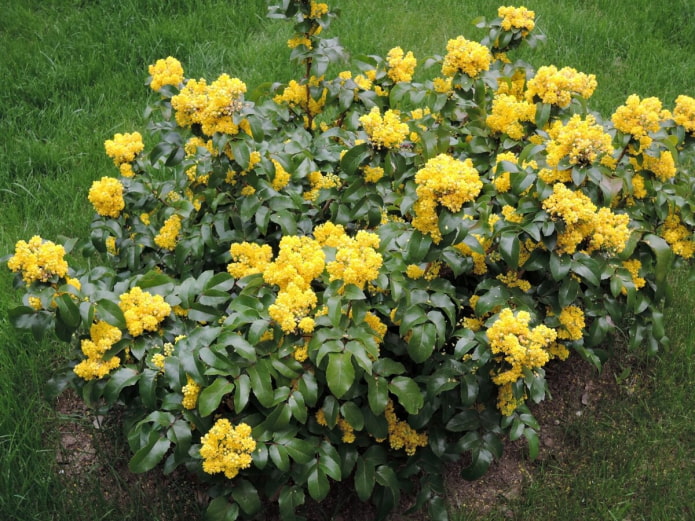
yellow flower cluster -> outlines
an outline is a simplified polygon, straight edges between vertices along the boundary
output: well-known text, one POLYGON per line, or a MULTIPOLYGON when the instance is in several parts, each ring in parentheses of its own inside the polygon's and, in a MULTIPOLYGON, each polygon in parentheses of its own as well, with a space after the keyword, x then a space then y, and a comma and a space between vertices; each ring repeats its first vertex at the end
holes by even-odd
POLYGON ((406 271, 406 275, 410 278, 415 280, 420 278, 424 276, 425 271, 418 266, 419 265, 412 264, 407 266, 406 271))
POLYGON ((522 223, 524 219, 523 215, 518 214, 512 206, 508 205, 504 205, 501 211, 504 218, 507 222, 516 223, 522 223))
POLYGON ((310 38, 303 34, 299 34, 301 35, 296 35, 291 38, 287 41, 287 45, 291 50, 302 45, 308 49, 312 49, 313 45, 310 38))
POLYGON ((571 190, 561 183, 556 183, 553 187, 553 194, 543 201, 542 206, 553 217, 560 217, 565 222, 565 228, 558 236, 558 252, 570 254, 575 252, 579 244, 586 239, 591 239, 586 251, 591 252, 598 249, 604 249, 619 253, 623 250, 630 234, 628 227, 629 221, 629 216, 625 214, 613 214, 609 208, 601 208, 597 213, 597 208, 587 196, 580 192, 571 190))
POLYGON ((399 111, 387 110, 382 118, 379 107, 373 107, 369 113, 362 116, 359 119, 369 137, 371 144, 376 148, 381 148, 383 147, 391 149, 400 147, 407 137, 409 133, 409 128, 407 124, 401 121, 399 111))
POLYGON ((381 167, 374 167, 367 165, 363 167, 363 171, 365 182, 370 183, 375 183, 379 181, 383 177, 384 173, 384 169, 381 167))
POLYGON ((553 65, 540 67, 533 78, 528 81, 526 95, 526 99, 532 103, 537 98, 544 103, 556 105, 565 109, 571 102, 572 95, 576 94, 585 99, 591 97, 597 85, 595 74, 587 75, 569 67, 565 67, 559 70, 553 65))
MULTIPOLYGON (((642 267, 642 265, 640 261, 636 259, 631 259, 622 262, 622 266, 627 269, 631 276, 632 282, 636 290, 640 289, 646 285, 646 280, 638 275, 642 267)), ((624 288, 622 288, 621 294, 627 294, 627 290, 624 288)))
POLYGON ((388 52, 387 57, 387 62, 389 67, 388 72, 389 77, 394 83, 401 82, 410 82, 414 73, 417 64, 418 63, 411 50, 406 55, 401 47, 395 47, 388 52))
POLYGON ((410 456, 414 455, 418 447, 426 447, 428 443, 428 437, 426 433, 419 433, 411 427, 406 421, 402 421, 398 419, 395 413, 393 402, 389 399, 384 414, 388 424, 388 435, 390 447, 395 450, 404 449, 406 453, 410 456))
POLYGON ((150 88, 157 91, 166 85, 170 85, 177 86, 183 83, 184 77, 183 67, 179 61, 170 56, 165 59, 159 59, 153 65, 149 65, 148 71, 151 77, 150 88))
POLYGON ((578 306, 571 305, 562 309, 559 317, 558 317, 562 327, 558 330, 557 338, 567 340, 580 340, 583 335, 582 331, 585 327, 585 320, 583 311, 578 306))
POLYGON ((546 145, 548 166, 557 167, 563 158, 567 158, 571 165, 588 166, 592 164, 603 155, 612 153, 613 149, 611 136, 605 132, 602 126, 596 123, 594 116, 588 114, 583 121, 579 114, 575 114, 565 125, 560 121, 555 121, 548 132, 549 140, 546 145))
POLYGON ((15 254, 8 260, 8 268, 14 272, 21 272, 24 282, 29 285, 36 281, 46 282, 54 276, 65 277, 68 272, 68 265, 64 258, 66 253, 63 245, 57 245, 51 241, 45 241, 39 236, 33 236, 28 242, 21 240, 15 244, 15 254))
POLYGON ((695 242, 692 231, 682 224, 680 217, 675 214, 670 214, 665 221, 662 230, 662 236, 668 243, 675 254, 687 259, 691 258, 695 252, 695 242))
POLYGON ((524 69, 519 68, 514 72, 510 78, 502 78, 498 80, 498 87, 496 91, 496 95, 505 94, 513 96, 517 99, 520 100, 524 98, 524 89, 526 82, 526 75, 524 69))
POLYGON ((501 385, 498 389, 497 407, 503 416, 511 416, 519 406, 523 405, 527 397, 525 394, 518 399, 514 397, 513 393, 512 382, 501 385))
POLYGON ((530 10, 523 6, 517 8, 512 6, 500 6, 498 9, 498 16, 503 18, 501 26, 504 30, 508 31, 513 28, 522 29, 529 31, 533 30, 535 26, 535 12, 530 10))
POLYGON ((232 243, 230 247, 230 253, 234 261, 227 266, 227 270, 232 277, 239 279, 249 275, 263 273, 271 262, 273 254, 272 249, 268 244, 260 245, 253 243, 243 242, 241 243, 232 243))
POLYGON ((182 388, 182 392, 183 396, 182 401, 182 406, 187 409, 191 410, 195 408, 197 403, 198 397, 201 390, 201 386, 187 374, 187 383, 182 388))
POLYGON ((642 168, 655 174, 662 182, 666 182, 671 178, 675 176, 677 171, 672 153, 669 151, 662 151, 659 157, 653 157, 647 154, 643 154, 642 168))
POLYGON ((344 284, 353 284, 363 289, 368 282, 377 278, 383 262, 382 256, 376 251, 380 244, 379 236, 361 229, 353 239, 346 234, 343 226, 328 222, 316 227, 313 234, 318 245, 336 248, 335 260, 328 263, 326 267, 331 282, 335 280, 342 280, 344 284))
MULTIPOLYGON (((487 273, 486 255, 474 251, 466 243, 462 242, 454 245, 454 248, 464 255, 472 257, 474 265, 473 272, 477 275, 482 275, 487 273)), ((484 237, 479 234, 473 234, 473 236, 481 245, 486 250, 489 248, 492 242, 490 238, 484 237)))
MULTIPOLYGON (((338 426, 342 433, 342 441, 345 443, 353 443, 355 440, 354 428, 342 417, 338 414, 336 421, 337 426, 338 426)), ((318 424, 324 427, 329 427, 326 419, 324 409, 320 409, 315 413, 315 418, 318 424)))
POLYGON ((279 191, 283 189, 290 181, 291 177, 290 173, 286 171, 280 162, 275 159, 271 159, 275 169, 274 178, 273 176, 272 186, 274 190, 279 191))
POLYGON ((563 169, 555 169, 543 168, 538 171, 538 177, 544 182, 549 185, 559 182, 562 183, 568 183, 572 182, 572 169, 570 168, 562 170, 563 169))
POLYGON ((100 321, 93 324, 90 328, 90 339, 83 339, 81 342, 81 349, 83 353, 87 358, 75 366, 73 370, 76 375, 85 380, 89 380, 102 378, 120 365, 120 357, 114 356, 108 360, 104 360, 103 357, 108 350, 117 342, 121 339, 122 333, 119 329, 103 321, 100 321))
POLYGON ((518 288, 525 292, 529 291, 531 289, 531 285, 529 281, 522 279, 518 278, 518 272, 511 270, 504 274, 499 274, 496 278, 505 284, 508 288, 518 288))
POLYGON ((252 460, 251 454, 256 448, 256 442, 251 436, 252 430, 248 424, 240 423, 234 428, 228 419, 220 418, 214 425, 201 439, 200 455, 203 459, 203 471, 209 474, 222 473, 229 479, 234 478, 243 469, 250 467, 252 460))
POLYGON ((134 337, 141 335, 146 331, 156 331, 159 325, 164 319, 168 317, 172 310, 170 305, 166 303, 161 295, 153 295, 148 292, 143 292, 141 288, 136 286, 131 289, 132 290, 119 296, 119 306, 124 315, 128 332, 134 337))
POLYGON ((488 71, 493 58, 489 49, 477 42, 467 40, 463 36, 459 36, 455 39, 449 39, 446 47, 447 53, 444 58, 442 66, 442 73, 448 77, 452 77, 461 72, 472 78, 476 77, 483 71, 488 71))
POLYGON ((470 157, 462 161, 445 154, 441 154, 429 160, 424 167, 417 172, 415 179, 417 185, 416 194, 418 198, 414 206, 415 216, 412 221, 413 227, 423 233, 429 234, 435 243, 439 243, 442 237, 438 224, 437 205, 441 204, 452 212, 459 212, 464 203, 472 201, 477 197, 481 190, 483 185, 470 157))
POLYGON ((181 227, 182 218, 178 214, 174 214, 167 219, 154 239, 155 244, 161 248, 169 250, 175 250, 181 227))
POLYGON ((328 189, 341 186, 341 180, 336 174, 330 173, 324 175, 319 171, 314 171, 309 174, 308 179, 311 185, 311 189, 302 194, 304 199, 310 201, 314 201, 318 198, 320 190, 324 189, 328 189))
POLYGON ((125 203, 123 197, 123 184, 117 179, 105 176, 98 181, 94 181, 89 191, 88 198, 97 213, 102 216, 107 217, 117 218, 125 207, 125 203))
POLYGON ((209 86, 205 79, 196 80, 192 79, 188 81, 179 94, 172 97, 171 102, 174 109, 177 123, 182 127, 189 127, 194 124, 200 124, 203 134, 210 136, 218 132, 228 134, 238 134, 240 125, 248 133, 248 122, 245 129, 243 124, 238 125, 233 122, 232 115, 241 108, 243 101, 243 96, 246 91, 246 84, 237 78, 231 78, 228 74, 223 74, 209 86))
POLYGON ((495 384, 502 385, 514 382, 523 376, 523 370, 542 367, 551 359, 547 349, 557 338, 557 332, 543 324, 530 329, 529 324, 531 318, 529 313, 525 311, 519 311, 516 316, 511 309, 505 308, 500 313, 497 319, 488 329, 486 333, 493 354, 498 355, 512 367, 498 372, 492 379, 495 384))
POLYGON ((106 140, 104 143, 106 154, 113 159, 115 165, 120 167, 123 163, 131 163, 140 152, 144 149, 144 145, 141 134, 137 132, 122 134, 117 132, 112 140, 106 140))
POLYGON ((310 13, 309 18, 316 19, 321 17, 327 14, 329 9, 327 3, 319 3, 312 1, 310 5, 311 9, 310 13))
POLYGON ((490 115, 487 116, 486 122, 492 131, 506 134, 511 138, 517 140, 523 139, 525 132, 522 122, 533 122, 536 114, 536 105, 527 101, 519 100, 514 95, 502 94, 496 94, 493 101, 490 115))
POLYGON ((673 114, 673 118, 676 124, 683 126, 688 133, 695 136, 695 98, 683 95, 679 95, 676 99, 673 114))
POLYGON ((624 105, 618 107, 612 116, 611 120, 616 129, 626 134, 630 134, 635 140, 639 142, 641 148, 646 148, 652 143, 652 139, 648 134, 658 131, 663 120, 669 118, 670 114, 662 109, 661 101, 655 97, 651 97, 640 100, 639 96, 633 94, 628 97, 624 105))
POLYGON ((315 100, 309 93, 311 85, 318 82, 318 78, 312 77, 309 84, 298 84, 295 80, 291 80, 288 85, 281 94, 276 95, 273 99, 276 104, 286 104, 292 108, 299 106, 303 111, 308 112, 312 117, 318 114, 322 111, 328 93, 327 89, 323 89, 321 97, 315 100))
POLYGON ((299 322, 317 305, 317 296, 311 288, 311 282, 324 271, 325 263, 325 255, 319 243, 315 240, 308 237, 292 236, 285 236, 280 241, 279 252, 274 262, 269 263, 263 272, 264 279, 267 283, 276 285, 280 288, 275 302, 268 309, 270 317, 277 322, 286 333, 290 333, 296 329, 299 322))

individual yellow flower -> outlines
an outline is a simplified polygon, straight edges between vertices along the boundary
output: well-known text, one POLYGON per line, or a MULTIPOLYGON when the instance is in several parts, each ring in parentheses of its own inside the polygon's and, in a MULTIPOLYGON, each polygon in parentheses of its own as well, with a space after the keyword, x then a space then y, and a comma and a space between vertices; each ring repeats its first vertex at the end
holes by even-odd
POLYGON ((459 36, 455 39, 449 40, 446 48, 447 52, 444 58, 442 66, 442 73, 448 77, 452 77, 461 72, 472 78, 476 78, 481 72, 488 70, 493 59, 489 49, 477 42, 467 40, 463 36, 459 36))
POLYGON ((107 217, 117 218, 125 207, 125 202, 123 198, 123 184, 117 179, 109 177, 103 177, 98 181, 94 181, 89 191, 88 198, 97 213, 102 216, 107 217))
POLYGON ((178 86, 182 84, 184 79, 184 71, 181 62, 170 56, 165 59, 159 59, 153 65, 149 65, 148 71, 151 77, 150 88, 156 91, 160 90, 163 86, 168 85, 178 86))
POLYGON ((228 419, 222 418, 217 420, 213 427, 201 438, 200 454, 203 460, 202 468, 207 474, 223 473, 229 479, 236 477, 240 470, 250 467, 252 463, 251 453, 256 449, 256 441, 252 438, 252 428, 245 423, 240 423, 234 428, 228 419))
POLYGON ((51 241, 45 241, 39 236, 33 236, 28 242, 21 240, 15 244, 15 254, 8 260, 8 268, 14 272, 21 272, 24 281, 28 286, 34 282, 48 282, 53 276, 64 277, 68 274, 68 265, 64 258, 66 251, 62 245, 57 245, 51 241))

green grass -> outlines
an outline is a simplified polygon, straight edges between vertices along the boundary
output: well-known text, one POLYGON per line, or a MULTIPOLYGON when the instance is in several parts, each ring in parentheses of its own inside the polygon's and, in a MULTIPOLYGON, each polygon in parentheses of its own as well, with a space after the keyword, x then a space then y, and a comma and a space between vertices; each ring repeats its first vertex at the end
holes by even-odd
MULTIPOLYGON (((251 89, 265 81, 287 81, 293 74, 285 44, 290 28, 266 19, 264 0, 175 0, 167 2, 84 0, 6 1, 0 19, 0 66, 4 80, 0 95, 0 257, 13 251, 15 241, 39 234, 48 239, 87 235, 92 211, 85 194, 93 180, 116 172, 103 150, 103 141, 116 133, 143 129, 142 111, 152 95, 144 85, 147 65, 170 54, 182 60, 188 77, 215 77, 224 71, 242 78, 251 89)), ((569 428, 576 441, 576 460, 542 468, 533 484, 512 507, 516 519, 687 519, 687 506, 694 503, 693 409, 694 362, 693 285, 680 278, 677 305, 668 310, 672 346, 640 369, 639 393, 601 406, 595 418, 584 418, 569 428)), ((548 0, 526 1, 524 5, 536 11, 539 28, 548 35, 548 44, 535 53, 523 52, 523 58, 537 67, 544 64, 567 65, 598 76, 599 87, 590 105, 608 116, 629 94, 660 97, 668 106, 679 93, 695 96, 695 4, 690 0, 675 0, 667 5, 647 0, 590 0, 561 4, 548 0)), ((75 493, 65 489, 55 473, 56 417, 51 404, 43 399, 43 385, 61 356, 61 345, 17 335, 8 324, 7 311, 19 302, 7 269, 0 266, 0 519, 34 520, 113 519, 154 519, 163 514, 148 497, 134 497, 131 506, 118 506, 102 497, 98 482, 75 493)), ((494 17, 497 4, 482 0, 385 1, 335 0, 343 15, 331 30, 353 54, 384 54, 396 44, 413 51, 422 62, 426 56, 444 53, 447 40, 461 34, 471 38, 480 36, 470 22, 479 15, 494 17)), ((122 482, 115 494, 136 494, 122 482)))

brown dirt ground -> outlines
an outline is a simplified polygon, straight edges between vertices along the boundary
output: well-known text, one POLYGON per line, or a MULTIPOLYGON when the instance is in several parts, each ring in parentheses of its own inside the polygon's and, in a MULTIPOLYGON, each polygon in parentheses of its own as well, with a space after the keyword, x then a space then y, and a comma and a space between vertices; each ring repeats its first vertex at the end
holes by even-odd
MULTIPOLYGON (((127 468, 130 452, 120 431, 120 418, 117 411, 105 418, 96 417, 73 392, 67 391, 58 398, 56 405, 58 416, 59 444, 56 455, 57 471, 64 480, 67 491, 73 490, 80 494, 88 487, 98 487, 105 501, 126 512, 130 509, 124 502, 140 496, 144 509, 160 515, 167 506, 155 499, 159 497, 170 505, 175 502, 177 510, 169 517, 172 521, 197 519, 207 503, 206 489, 180 472, 167 476, 157 469, 143 475, 133 475, 127 468)), ((477 481, 469 482, 459 477, 460 466, 451 466, 446 473, 448 503, 454 507, 481 514, 497 509, 503 514, 508 511, 508 504, 522 495, 525 487, 534 479, 534 469, 545 461, 565 461, 571 455, 573 442, 565 433, 567 424, 582 415, 590 415, 600 401, 618 391, 613 361, 608 363, 600 375, 591 365, 574 356, 568 362, 551 364, 545 369, 552 398, 532 407, 533 414, 541 425, 539 458, 533 463, 526 456, 525 441, 506 442, 503 457, 494 463, 486 475, 477 481)), ((320 504, 306 504, 304 514, 310 519, 332 519, 336 521, 374 518, 369 506, 359 501, 354 495, 338 493, 320 504)), ((391 521, 423 521, 429 518, 423 513, 405 515, 409 498, 405 498, 391 517, 391 521)))

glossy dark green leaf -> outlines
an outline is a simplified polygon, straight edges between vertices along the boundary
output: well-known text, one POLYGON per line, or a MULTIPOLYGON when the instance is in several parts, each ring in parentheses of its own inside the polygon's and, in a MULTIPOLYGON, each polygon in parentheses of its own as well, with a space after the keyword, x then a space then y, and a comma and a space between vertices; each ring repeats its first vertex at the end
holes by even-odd
POLYGON ((355 490, 360 500, 367 501, 371 495, 376 482, 375 477, 375 466, 361 457, 357 460, 354 480, 355 490))
POLYGON ((242 511, 248 515, 255 514, 261 510, 262 504, 257 490, 248 480, 242 479, 236 479, 232 491, 232 496, 236 503, 241 507, 242 511))
POLYGON ((141 374, 129 367, 121 367, 109 374, 108 381, 105 386, 103 395, 105 400, 109 403, 114 403, 118 398, 122 389, 136 384, 141 374))
POLYGON ((405 376, 396 376, 391 381, 388 386, 390 392, 396 396, 399 402, 409 414, 417 414, 424 404, 424 392, 414 380, 405 376))
POLYGON ((147 444, 138 450, 131 459, 128 466, 130 471, 134 473, 142 473, 153 469, 164 457, 171 445, 171 441, 167 438, 154 431, 153 431, 147 444))
POLYGON ((217 377, 211 385, 202 390, 199 395, 198 402, 198 408, 202 417, 206 417, 216 411, 222 399, 226 395, 234 391, 234 385, 225 378, 217 377))
POLYGON ((97 316, 102 320, 117 328, 122 329, 126 329, 126 323, 124 315, 117 303, 109 299, 102 299, 97 302, 97 316))
POLYGON ((351 387, 355 379, 355 371, 352 362, 352 355, 348 352, 343 352, 339 353, 328 353, 328 366, 326 372, 326 378, 328 386, 332 393, 337 398, 341 398, 351 387))
POLYGON ((318 463, 316 463, 309 473, 307 480, 307 485, 310 496, 316 501, 322 501, 327 496, 330 489, 330 485, 327 477, 324 471, 320 469, 318 463))
POLYGON ((341 168, 346 173, 351 176, 355 174, 363 161, 371 155, 371 151, 367 142, 353 147, 343 156, 340 162, 341 168))

